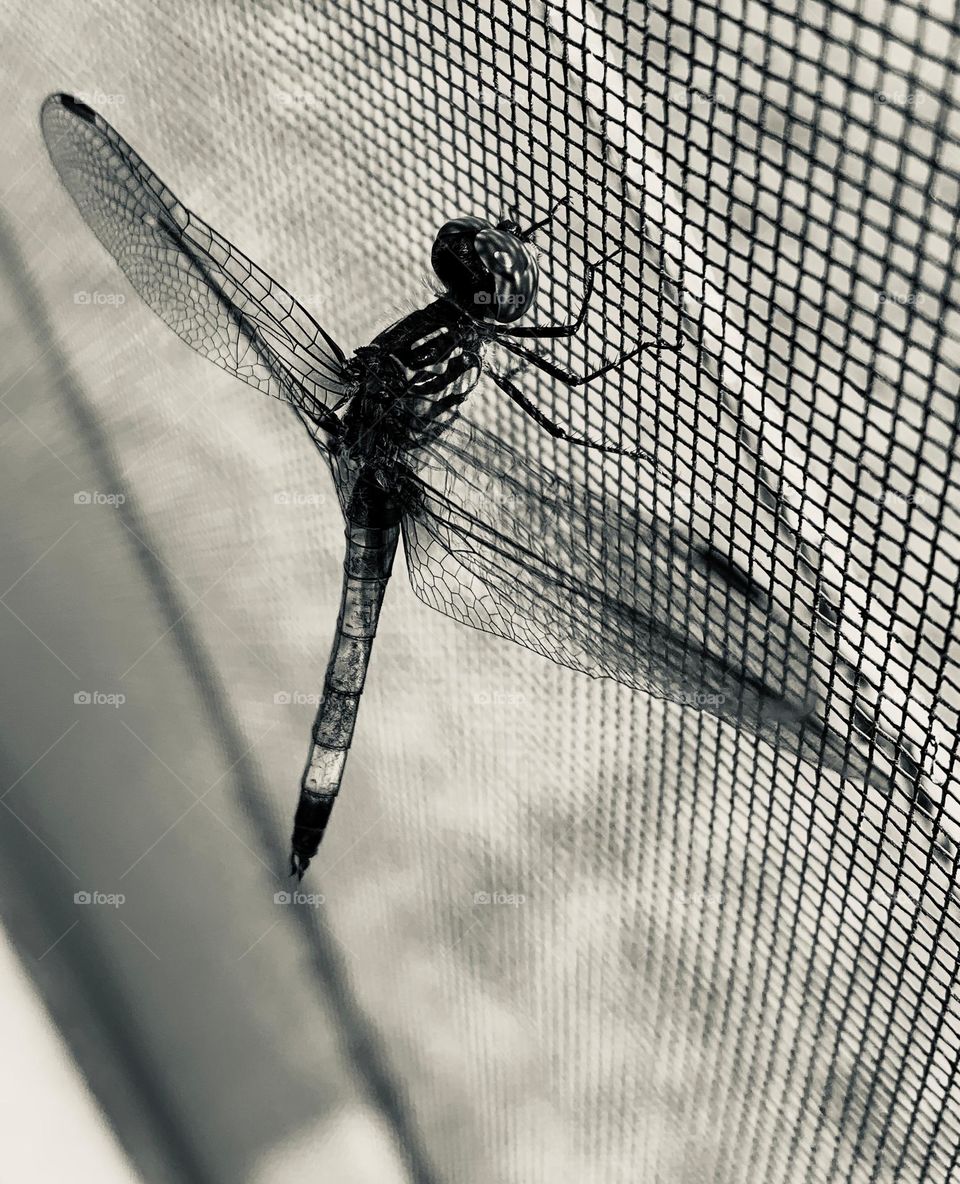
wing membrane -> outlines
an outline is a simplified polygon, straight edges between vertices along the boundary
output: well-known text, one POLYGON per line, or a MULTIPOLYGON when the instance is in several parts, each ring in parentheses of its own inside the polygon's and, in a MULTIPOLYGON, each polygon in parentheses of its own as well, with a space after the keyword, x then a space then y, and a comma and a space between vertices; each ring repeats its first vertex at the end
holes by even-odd
POLYGON ((630 506, 575 479, 566 479, 461 416, 422 455, 414 507, 403 522, 408 568, 415 593, 431 607, 465 624, 516 642, 565 666, 738 719, 745 711, 775 723, 803 716, 814 679, 810 649, 801 626, 792 628, 742 572, 692 532, 685 533, 637 503, 630 506))
POLYGON ((320 444, 324 425, 332 425, 332 408, 353 389, 344 374, 344 354, 328 334, 287 291, 221 235, 184 207, 130 146, 92 109, 67 95, 51 95, 41 110, 41 127, 53 165, 80 212, 146 303, 194 350, 262 392, 294 405, 320 444))
POLYGON ((668 487, 658 514, 652 496, 612 495, 577 473, 570 477, 516 449, 461 414, 418 455, 410 509, 403 521, 406 560, 413 590, 426 604, 457 621, 524 646, 564 666, 709 712, 786 747, 805 759, 891 792, 899 790, 933 837, 938 858, 954 857, 957 844, 933 818, 940 792, 913 707, 879 699, 871 709, 863 698, 871 683, 845 655, 842 632, 826 629, 824 590, 769 508, 754 506, 753 538, 778 537, 781 546, 763 554, 764 586, 683 521, 668 487))

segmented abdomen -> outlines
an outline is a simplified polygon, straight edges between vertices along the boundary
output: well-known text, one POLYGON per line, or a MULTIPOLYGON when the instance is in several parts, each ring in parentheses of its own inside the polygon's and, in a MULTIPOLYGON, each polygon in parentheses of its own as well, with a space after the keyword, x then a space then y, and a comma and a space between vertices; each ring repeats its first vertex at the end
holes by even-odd
POLYGON ((344 580, 337 626, 326 674, 321 702, 314 723, 312 748, 302 780, 300 798, 294 822, 292 870, 301 877, 318 848, 331 813, 343 777, 382 603, 398 543, 400 524, 371 526, 348 521, 344 580))

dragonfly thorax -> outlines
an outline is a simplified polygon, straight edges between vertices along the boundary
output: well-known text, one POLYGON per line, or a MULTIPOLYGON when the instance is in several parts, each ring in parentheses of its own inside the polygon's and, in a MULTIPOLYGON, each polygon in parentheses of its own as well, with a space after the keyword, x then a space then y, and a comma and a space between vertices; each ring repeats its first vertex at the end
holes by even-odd
POLYGON ((537 293, 538 269, 535 256, 512 222, 502 222, 496 225, 477 218, 464 217, 444 223, 435 239, 431 259, 434 270, 446 287, 448 296, 475 319, 507 323, 517 320, 531 307, 537 293))
POLYGON ((461 400, 477 381, 480 372, 485 336, 473 318, 447 296, 413 312, 381 333, 370 345, 360 347, 347 365, 357 390, 342 420, 342 430, 337 443, 338 453, 347 463, 396 474, 403 468, 405 454, 423 442, 426 434, 436 435, 447 421, 445 410, 461 400))

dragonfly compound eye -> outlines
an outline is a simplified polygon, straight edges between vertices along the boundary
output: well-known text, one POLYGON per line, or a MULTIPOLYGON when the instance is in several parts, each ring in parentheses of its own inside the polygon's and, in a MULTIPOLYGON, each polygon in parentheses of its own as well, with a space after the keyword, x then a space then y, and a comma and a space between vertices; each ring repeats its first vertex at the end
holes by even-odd
POLYGON ((494 226, 479 219, 466 217, 448 222, 439 231, 433 246, 432 263, 435 271, 448 290, 448 294, 474 318, 506 323, 517 320, 530 308, 536 296, 538 273, 536 260, 530 248, 512 230, 494 226))

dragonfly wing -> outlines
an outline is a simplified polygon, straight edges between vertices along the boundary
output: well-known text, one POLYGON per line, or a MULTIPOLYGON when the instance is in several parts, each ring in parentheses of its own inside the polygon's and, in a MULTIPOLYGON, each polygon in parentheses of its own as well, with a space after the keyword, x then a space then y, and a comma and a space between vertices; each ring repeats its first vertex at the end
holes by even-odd
POLYGON ((788 749, 811 762, 880 788, 885 794, 902 793, 930 833, 938 859, 954 858, 960 839, 936 819, 944 779, 936 765, 937 748, 924 733, 924 714, 907 696, 891 697, 848 644, 842 617, 811 565, 811 556, 762 499, 751 505, 749 531, 762 583, 689 525, 693 517, 669 486, 623 493, 624 461, 616 472, 620 485, 590 479, 583 465, 568 473, 537 461, 461 415, 435 440, 413 456, 416 469, 403 528, 407 566, 414 591, 425 603, 462 623, 516 642, 562 665, 710 712, 788 749))
POLYGON ((800 719, 806 714, 814 672, 803 632, 777 613, 766 594, 747 575, 690 530, 684 532, 635 501, 631 504, 530 459, 462 416, 421 453, 411 509, 404 521, 405 552, 415 594, 435 609, 463 623, 521 644, 560 664, 732 718, 748 713, 771 723, 800 719))
POLYGON ((323 446, 326 429, 334 425, 333 407, 352 392, 343 352, 308 312, 280 285, 228 241, 182 205, 157 176, 103 118, 86 105, 64 94, 50 95, 41 109, 41 126, 50 157, 64 185, 88 224, 150 308, 194 350, 264 393, 294 405, 319 445, 323 446))

